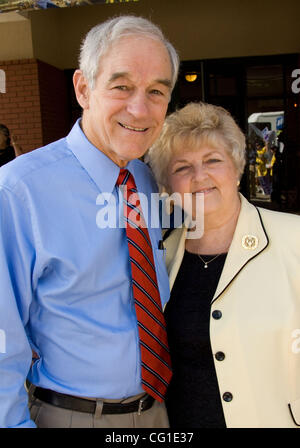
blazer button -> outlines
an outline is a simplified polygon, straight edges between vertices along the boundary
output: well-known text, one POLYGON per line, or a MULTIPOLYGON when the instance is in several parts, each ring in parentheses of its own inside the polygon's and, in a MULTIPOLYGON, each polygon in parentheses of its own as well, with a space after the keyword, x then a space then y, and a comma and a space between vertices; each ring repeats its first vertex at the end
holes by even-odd
POLYGON ((223 361, 225 358, 225 354, 222 352, 220 351, 216 353, 215 356, 216 360, 221 361, 223 361))
POLYGON ((225 392, 223 395, 223 399, 225 402, 229 402, 232 401, 233 397, 233 395, 229 392, 225 392))
POLYGON ((212 313, 212 317, 217 320, 221 318, 222 316, 222 312, 219 310, 214 310, 212 313))

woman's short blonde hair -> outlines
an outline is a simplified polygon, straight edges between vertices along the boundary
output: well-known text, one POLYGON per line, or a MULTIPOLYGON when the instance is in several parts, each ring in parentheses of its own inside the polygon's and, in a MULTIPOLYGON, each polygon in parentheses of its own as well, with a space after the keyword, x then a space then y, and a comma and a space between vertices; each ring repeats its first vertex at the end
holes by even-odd
POLYGON ((225 147, 232 159, 236 168, 239 179, 243 172, 245 164, 245 148, 246 144, 244 135, 229 112, 221 107, 201 102, 199 103, 190 103, 181 109, 171 114, 166 118, 160 137, 149 150, 146 156, 146 160, 150 165, 160 187, 168 191, 168 184, 167 179, 168 167, 173 156, 186 149, 190 150, 194 148, 196 150, 202 145, 206 144, 213 147, 217 147, 221 145, 225 147))

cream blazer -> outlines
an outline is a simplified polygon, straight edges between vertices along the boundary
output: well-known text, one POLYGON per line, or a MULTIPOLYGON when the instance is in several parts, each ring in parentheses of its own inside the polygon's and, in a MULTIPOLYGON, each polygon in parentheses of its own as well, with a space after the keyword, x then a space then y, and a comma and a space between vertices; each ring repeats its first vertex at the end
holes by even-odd
MULTIPOLYGON (((241 209, 234 235, 216 291, 211 303, 210 334, 212 351, 214 355, 218 352, 223 352, 226 358, 221 361, 214 361, 227 428, 295 428, 300 425, 300 217, 292 214, 281 213, 254 207, 241 194, 241 209), (221 318, 216 319, 211 316, 215 310, 221 311, 221 318), (232 396, 232 401, 224 401, 223 396, 228 391, 232 396)), ((175 229, 165 241, 167 267, 171 289, 184 256, 186 229, 175 229)))

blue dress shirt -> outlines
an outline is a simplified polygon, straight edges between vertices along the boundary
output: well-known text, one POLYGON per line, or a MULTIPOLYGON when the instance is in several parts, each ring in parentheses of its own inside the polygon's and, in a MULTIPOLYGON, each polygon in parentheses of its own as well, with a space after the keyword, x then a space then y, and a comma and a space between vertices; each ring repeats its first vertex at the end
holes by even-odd
MULTIPOLYGON (((0 421, 0 427, 35 427, 30 419, 24 382, 26 377, 35 385, 71 395, 120 399, 142 392, 140 373, 140 354, 137 324, 131 286, 129 256, 125 230, 118 225, 114 228, 99 225, 108 207, 101 198, 103 193, 112 193, 115 204, 119 205, 119 195, 115 185, 120 168, 86 139, 78 121, 67 137, 15 159, 0 169, 0 421), (31 367, 32 349, 40 356, 31 367)), ((163 306, 169 298, 169 288, 163 250, 159 249, 161 231, 159 226, 148 226, 152 243, 160 293, 163 306)), ((157 188, 147 166, 139 160, 128 162, 127 169, 133 174, 139 192, 144 193, 150 199, 150 194, 157 188)))

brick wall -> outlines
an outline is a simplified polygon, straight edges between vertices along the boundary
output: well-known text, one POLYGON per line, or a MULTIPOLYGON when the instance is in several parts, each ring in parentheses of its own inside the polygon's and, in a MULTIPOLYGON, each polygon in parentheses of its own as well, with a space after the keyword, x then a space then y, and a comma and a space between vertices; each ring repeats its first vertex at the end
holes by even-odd
POLYGON ((35 59, 27 59, 25 60, 16 60, 0 62, 0 69, 4 70, 6 77, 6 89, 5 93, 0 93, 0 122, 6 125, 14 136, 17 142, 22 148, 25 153, 57 139, 65 135, 69 131, 70 125, 69 108, 67 84, 64 72, 56 68, 35 59))
POLYGON ((0 69, 4 70, 6 75, 6 92, 0 94, 0 122, 6 125, 14 136, 25 152, 29 151, 43 144, 42 133, 42 128, 39 87, 38 68, 37 61, 32 59, 25 60, 16 60, 0 62, 0 69))

